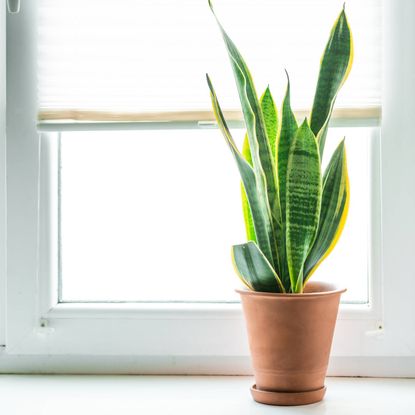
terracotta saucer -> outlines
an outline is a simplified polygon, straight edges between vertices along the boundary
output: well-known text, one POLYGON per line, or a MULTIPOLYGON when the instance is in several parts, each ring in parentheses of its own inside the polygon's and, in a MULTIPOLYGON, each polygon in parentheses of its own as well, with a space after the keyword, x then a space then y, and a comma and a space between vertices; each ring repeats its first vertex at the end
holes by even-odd
POLYGON ((275 405, 288 406, 303 405, 310 404, 318 402, 322 400, 325 394, 326 390, 325 386, 319 389, 305 392, 287 392, 265 391, 257 389, 255 383, 251 388, 251 394, 255 401, 261 403, 269 405, 275 405))

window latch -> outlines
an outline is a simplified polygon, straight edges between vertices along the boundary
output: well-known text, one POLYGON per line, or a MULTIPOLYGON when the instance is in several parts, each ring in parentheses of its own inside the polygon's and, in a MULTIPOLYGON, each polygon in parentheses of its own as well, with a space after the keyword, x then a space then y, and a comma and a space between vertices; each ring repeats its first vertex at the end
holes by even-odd
POLYGON ((9 13, 14 14, 19 13, 20 9, 20 0, 7 0, 8 9, 9 13))

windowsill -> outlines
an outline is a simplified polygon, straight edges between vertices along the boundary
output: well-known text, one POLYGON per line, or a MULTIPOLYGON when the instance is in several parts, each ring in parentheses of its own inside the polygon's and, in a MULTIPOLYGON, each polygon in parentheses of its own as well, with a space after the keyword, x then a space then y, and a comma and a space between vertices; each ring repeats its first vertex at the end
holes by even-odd
POLYGON ((96 414, 164 414, 232 415, 279 414, 328 414, 333 415, 368 414, 369 409, 378 415, 395 415, 415 413, 415 379, 357 378, 328 378, 326 383, 328 390, 324 401, 317 404, 301 407, 272 407, 255 403, 250 396, 249 388, 253 381, 251 377, 173 376, 137 376, 11 375, 0 375, 0 412, 7 414, 30 414, 39 413, 43 415, 96 414))

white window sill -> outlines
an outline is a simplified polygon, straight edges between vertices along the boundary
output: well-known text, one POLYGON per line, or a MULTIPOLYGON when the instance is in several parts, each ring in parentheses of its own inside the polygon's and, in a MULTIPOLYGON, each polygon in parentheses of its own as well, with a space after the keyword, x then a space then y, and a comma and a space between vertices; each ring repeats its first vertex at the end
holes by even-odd
POLYGON ((328 388, 325 400, 320 403, 303 407, 272 407, 256 403, 251 399, 249 388, 253 381, 251 377, 175 376, 124 376, 18 375, 0 375, 0 414, 40 414, 44 415, 95 414, 103 415, 116 414, 120 415, 141 414, 219 415, 292 414, 318 414, 343 415, 376 413, 376 415, 405 415, 415 413, 415 379, 355 378, 328 378, 326 384, 328 388))

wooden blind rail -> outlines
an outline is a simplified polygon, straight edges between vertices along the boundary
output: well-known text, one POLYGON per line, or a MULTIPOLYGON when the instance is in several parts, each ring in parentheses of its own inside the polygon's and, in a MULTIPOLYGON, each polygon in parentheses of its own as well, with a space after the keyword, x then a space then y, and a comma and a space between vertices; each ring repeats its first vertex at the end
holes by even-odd
MULTIPOLYGON (((86 110, 67 110, 39 110, 38 119, 40 123, 69 121, 78 122, 165 122, 190 121, 215 122, 213 112, 209 111, 189 111, 167 112, 150 112, 146 113, 140 112, 135 113, 130 112, 92 111, 86 110)), ((334 110, 332 117, 334 119, 380 119, 381 115, 381 109, 378 105, 373 107, 351 108, 339 108, 334 110)), ((237 110, 224 111, 225 118, 230 121, 239 121, 243 120, 242 113, 237 110)), ((295 113, 298 119, 302 119, 309 114, 309 110, 297 110, 295 113)))

